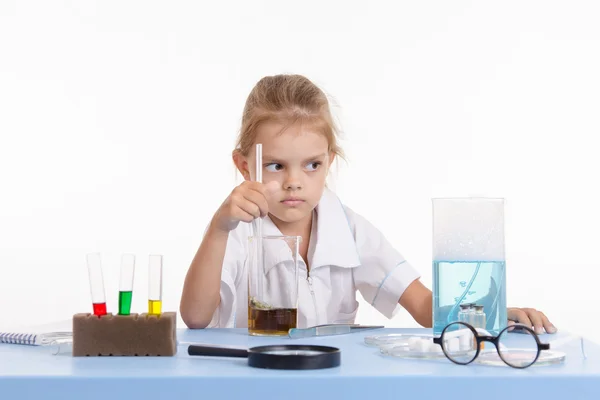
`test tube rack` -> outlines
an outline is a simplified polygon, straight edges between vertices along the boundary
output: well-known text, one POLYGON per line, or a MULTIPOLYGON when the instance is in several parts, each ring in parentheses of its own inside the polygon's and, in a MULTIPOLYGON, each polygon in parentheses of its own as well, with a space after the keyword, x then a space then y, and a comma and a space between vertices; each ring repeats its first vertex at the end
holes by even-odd
POLYGON ((177 312, 165 312, 158 315, 146 314, 114 315, 110 313, 100 316, 88 313, 81 313, 73 315, 73 349, 72 353, 73 357, 92 356, 174 356, 177 351, 176 326, 177 312))

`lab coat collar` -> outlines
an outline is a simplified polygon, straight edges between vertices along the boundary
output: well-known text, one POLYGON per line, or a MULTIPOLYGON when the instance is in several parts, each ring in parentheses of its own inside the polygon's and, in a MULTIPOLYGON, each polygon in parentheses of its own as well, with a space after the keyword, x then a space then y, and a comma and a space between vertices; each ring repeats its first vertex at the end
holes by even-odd
MULTIPOLYGON (((310 265, 312 270, 324 266, 335 266, 345 268, 356 267, 360 265, 360 260, 352 231, 343 206, 339 197, 326 187, 322 197, 316 208, 317 216, 317 238, 311 236, 311 240, 317 240, 310 265)), ((270 269, 279 262, 291 261, 290 252, 275 248, 269 248, 269 253, 277 254, 276 258, 267 263, 266 268, 270 269)), ((281 232, 267 215, 263 220, 263 236, 282 236, 281 232)), ((285 241, 278 241, 280 244, 265 244, 265 246, 285 246, 285 241)))

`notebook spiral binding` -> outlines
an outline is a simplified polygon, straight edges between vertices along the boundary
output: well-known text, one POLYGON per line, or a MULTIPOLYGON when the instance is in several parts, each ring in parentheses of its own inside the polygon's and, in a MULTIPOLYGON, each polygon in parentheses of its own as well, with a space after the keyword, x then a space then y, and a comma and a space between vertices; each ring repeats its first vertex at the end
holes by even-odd
POLYGON ((49 345, 55 343, 58 339, 62 339, 72 337, 72 332, 53 332, 51 333, 0 333, 0 343, 28 345, 36 346, 43 345, 49 345))

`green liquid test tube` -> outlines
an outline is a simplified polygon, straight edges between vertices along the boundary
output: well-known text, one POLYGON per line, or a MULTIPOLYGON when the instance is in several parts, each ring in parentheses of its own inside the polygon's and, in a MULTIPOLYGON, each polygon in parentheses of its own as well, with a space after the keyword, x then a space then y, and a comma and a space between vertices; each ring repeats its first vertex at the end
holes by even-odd
POLYGON ((135 264, 135 255, 131 254, 123 254, 121 258, 120 284, 119 289, 119 315, 130 315, 131 309, 133 285, 135 264))
POLYGON ((132 291, 120 291, 119 294, 119 315, 130 315, 132 299, 132 291))

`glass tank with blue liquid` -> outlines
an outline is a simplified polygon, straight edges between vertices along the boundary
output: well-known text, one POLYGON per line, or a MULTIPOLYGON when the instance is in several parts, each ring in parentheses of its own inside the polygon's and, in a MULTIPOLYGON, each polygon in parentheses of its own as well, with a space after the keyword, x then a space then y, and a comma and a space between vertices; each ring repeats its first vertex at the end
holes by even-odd
POLYGON ((482 305, 485 316, 485 329, 492 334, 497 334, 507 326, 506 271, 504 235, 504 200, 487 198, 448 198, 444 199, 433 199, 433 336, 439 336, 448 324, 463 319, 459 315, 461 304, 482 305))

